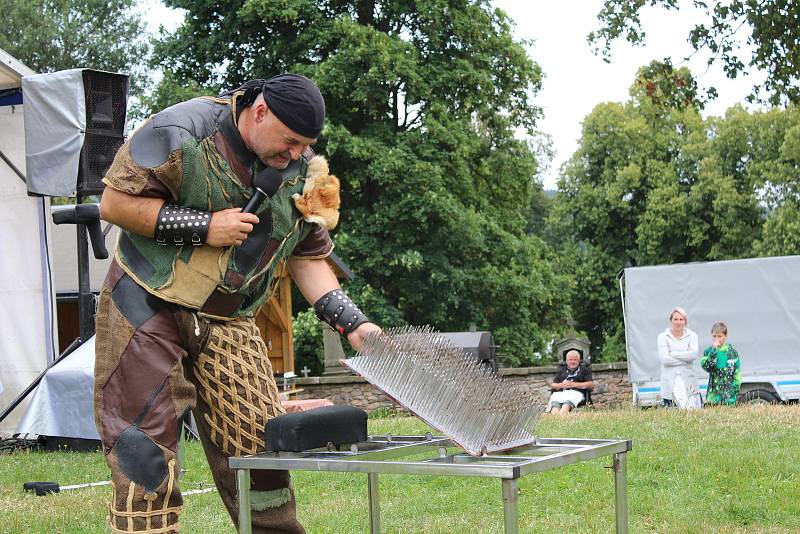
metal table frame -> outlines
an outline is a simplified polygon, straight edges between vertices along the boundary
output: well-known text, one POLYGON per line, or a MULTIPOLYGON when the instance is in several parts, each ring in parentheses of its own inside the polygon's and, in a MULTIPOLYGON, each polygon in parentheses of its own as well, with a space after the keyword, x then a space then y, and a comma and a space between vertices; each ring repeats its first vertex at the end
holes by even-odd
POLYGON ((285 452, 275 453, 271 452, 229 459, 229 466, 236 471, 239 506, 239 534, 251 534, 250 470, 269 469, 366 473, 368 477, 368 491, 371 534, 380 534, 378 474, 436 475, 497 478, 501 480, 504 515, 504 534, 518 534, 518 479, 527 475, 605 456, 612 456, 615 488, 615 510, 616 530, 617 534, 628 534, 626 458, 632 446, 631 440, 576 439, 568 438, 537 438, 533 444, 524 445, 503 453, 477 457, 468 455, 450 439, 428 435, 422 436, 370 436, 368 441, 354 445, 350 450, 342 451, 319 449, 298 453, 285 452), (432 457, 420 460, 401 461, 400 458, 430 453, 432 457), (455 453, 447 451, 454 448, 459 449, 455 453))

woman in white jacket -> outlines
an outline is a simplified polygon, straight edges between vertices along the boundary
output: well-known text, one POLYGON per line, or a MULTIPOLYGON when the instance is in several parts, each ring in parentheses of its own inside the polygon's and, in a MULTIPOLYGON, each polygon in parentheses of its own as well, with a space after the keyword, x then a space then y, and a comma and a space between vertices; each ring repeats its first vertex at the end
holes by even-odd
POLYGON ((671 326, 658 335, 658 351, 661 364, 661 395, 664 406, 669 407, 674 405, 673 392, 676 378, 680 376, 686 386, 688 392, 696 392, 698 388, 697 382, 692 371, 692 366, 699 358, 698 339, 697 334, 688 328, 688 315, 682 307, 674 307, 669 316, 671 326))

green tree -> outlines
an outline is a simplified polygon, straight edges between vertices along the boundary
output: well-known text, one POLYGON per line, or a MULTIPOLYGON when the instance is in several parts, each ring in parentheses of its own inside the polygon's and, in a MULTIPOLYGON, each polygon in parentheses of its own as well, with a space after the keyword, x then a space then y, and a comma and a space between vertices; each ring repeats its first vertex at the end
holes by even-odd
POLYGON ((150 47, 145 25, 140 14, 135 11, 136 2, 132 0, 105 1, 97 0, 85 0, 78 2, 62 0, 29 1, 21 0, 5 0, 3 4, 4 30, 0 35, 0 47, 37 72, 51 72, 74 68, 88 68, 127 73, 131 75, 131 94, 138 95, 143 91, 147 81, 146 60, 150 47))
POLYGON ((528 143, 535 156, 537 164, 537 171, 532 180, 532 192, 526 228, 527 233, 548 238, 547 220, 552 202, 551 197, 554 191, 545 191, 543 185, 545 176, 550 171, 555 154, 552 136, 538 131, 535 136, 528 143))
POLYGON ((687 69, 663 70, 663 64, 655 62, 639 70, 628 102, 599 104, 585 120, 579 148, 566 165, 551 214, 551 226, 562 243, 562 263, 577 283, 572 306, 579 329, 584 330, 599 350, 608 341, 619 340, 622 324, 617 274, 627 266, 647 265, 747 257, 757 253, 753 246, 761 237, 764 209, 758 193, 766 188, 764 168, 776 165, 782 134, 769 135, 769 120, 734 107, 725 118, 701 119, 694 83, 687 69), (671 83, 653 84, 653 73, 671 83))
MULTIPOLYGON (((718 1, 692 0, 691 5, 704 11, 707 21, 696 24, 687 37, 695 51, 704 50, 709 51, 709 63, 719 61, 727 74, 732 79, 750 69, 758 69, 766 73, 764 85, 755 85, 752 95, 753 99, 764 90, 770 103, 777 104, 786 100, 796 103, 800 100, 800 26, 796 23, 800 15, 800 4, 791 0, 734 0, 718 1), (741 46, 744 41, 753 48, 752 53, 741 46)), ((589 34, 589 41, 595 44, 606 60, 610 60, 612 42, 621 37, 633 44, 643 44, 647 37, 641 22, 640 13, 643 8, 656 6, 669 10, 677 10, 690 4, 688 1, 670 0, 606 0, 598 16, 601 28, 589 34)))
POLYGON ((753 114, 754 132, 750 135, 761 142, 756 145, 761 147, 760 157, 751 164, 752 172, 757 175, 761 202, 765 205, 769 215, 764 224, 761 239, 753 245, 756 253, 764 256, 800 254, 800 181, 797 177, 800 172, 800 113, 795 106, 789 106, 787 110, 773 110, 753 114))
POLYGON ((322 335, 322 325, 316 317, 313 309, 306 309, 294 315, 292 325, 294 341, 295 369, 309 368, 311 376, 318 376, 323 374, 325 365, 322 335))
POLYGON ((794 201, 787 203, 774 211, 764 225, 763 237, 755 246, 755 250, 760 256, 800 255, 800 205, 794 201))
POLYGON ((343 209, 340 229, 334 234, 338 252, 358 274, 361 284, 354 293, 375 292, 409 324, 430 324, 442 330, 464 330, 472 323, 492 330, 512 363, 533 360, 567 316, 568 279, 550 268, 551 251, 539 238, 526 234, 538 163, 529 145, 513 136, 520 127, 532 134, 540 111, 528 101, 540 88, 542 72, 512 35, 510 19, 485 0, 364 1, 255 0, 223 5, 191 0, 169 0, 168 5, 188 10, 184 24, 155 47, 155 60, 184 85, 233 87, 252 77, 266 77, 289 70, 315 79, 326 98, 328 120, 317 148, 328 156, 333 170, 342 180, 343 209))
POLYGON ((178 81, 173 73, 169 71, 163 71, 162 77, 153 89, 141 97, 138 102, 134 104, 131 115, 136 119, 144 120, 151 114, 183 101, 200 96, 219 93, 219 87, 202 87, 196 82, 192 80, 178 81))

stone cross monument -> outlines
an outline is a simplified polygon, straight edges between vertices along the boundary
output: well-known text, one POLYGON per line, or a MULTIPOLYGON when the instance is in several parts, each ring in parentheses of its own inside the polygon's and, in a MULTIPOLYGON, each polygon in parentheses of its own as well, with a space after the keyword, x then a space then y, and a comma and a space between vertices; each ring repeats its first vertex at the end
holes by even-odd
POLYGON ((326 323, 320 323, 323 330, 324 366, 325 366, 324 375, 350 374, 350 371, 339 364, 339 360, 346 358, 341 341, 341 336, 326 323))

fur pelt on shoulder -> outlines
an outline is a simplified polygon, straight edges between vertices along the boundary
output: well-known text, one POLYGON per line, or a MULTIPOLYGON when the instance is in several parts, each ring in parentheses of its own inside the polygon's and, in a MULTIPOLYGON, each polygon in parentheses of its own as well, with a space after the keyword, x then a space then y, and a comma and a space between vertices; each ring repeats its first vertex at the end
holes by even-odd
POLYGON ((298 193, 293 195, 295 205, 306 221, 318 224, 327 229, 332 229, 337 225, 339 217, 340 197, 339 191, 340 183, 337 177, 330 174, 327 160, 322 156, 317 155, 310 160, 307 167, 307 173, 302 195, 298 193))

